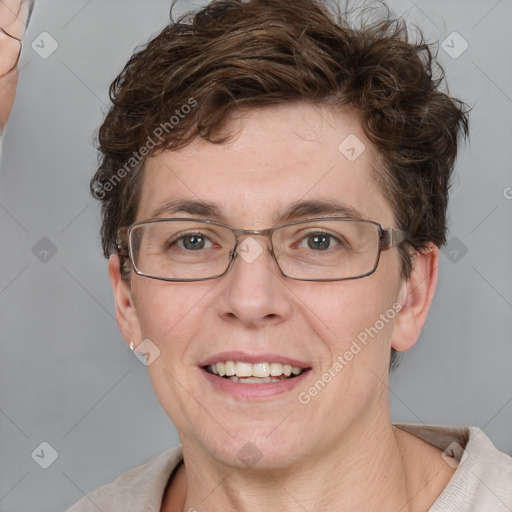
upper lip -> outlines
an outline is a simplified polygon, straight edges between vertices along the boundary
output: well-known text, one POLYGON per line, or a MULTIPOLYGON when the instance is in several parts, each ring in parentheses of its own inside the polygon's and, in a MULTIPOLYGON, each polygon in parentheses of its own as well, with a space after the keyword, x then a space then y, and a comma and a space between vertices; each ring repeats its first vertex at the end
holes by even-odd
POLYGON ((312 366, 307 362, 274 353, 267 353, 251 354, 240 351, 230 351, 228 352, 222 352, 209 357, 198 364, 202 367, 214 364, 220 362, 231 361, 235 361, 251 363, 253 364, 266 362, 271 363, 275 363, 288 364, 292 366, 305 369, 312 366))

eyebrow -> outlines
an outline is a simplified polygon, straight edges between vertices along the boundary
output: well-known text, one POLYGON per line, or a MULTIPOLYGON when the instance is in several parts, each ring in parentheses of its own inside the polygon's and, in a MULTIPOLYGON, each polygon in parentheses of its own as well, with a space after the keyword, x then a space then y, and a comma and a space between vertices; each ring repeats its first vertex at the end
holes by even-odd
MULTIPOLYGON (((362 219, 361 213, 353 207, 335 199, 312 199, 310 200, 300 200, 293 203, 288 206, 282 211, 277 211, 276 218, 277 222, 287 222, 301 217, 318 216, 332 216, 357 219, 362 219)), ((182 198, 176 198, 166 202, 153 211, 151 218, 158 218, 179 213, 183 213, 216 220, 227 223, 227 219, 223 214, 219 205, 212 202, 182 198)))

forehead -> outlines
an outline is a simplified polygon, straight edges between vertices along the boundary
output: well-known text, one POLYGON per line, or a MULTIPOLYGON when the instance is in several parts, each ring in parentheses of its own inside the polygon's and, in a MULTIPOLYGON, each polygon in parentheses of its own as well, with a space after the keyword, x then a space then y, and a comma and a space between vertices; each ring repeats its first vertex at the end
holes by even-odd
POLYGON ((329 110, 302 104, 256 109, 232 119, 230 127, 235 136, 227 143, 213 144, 198 138, 187 146, 178 150, 164 152, 146 160, 137 220, 183 214, 219 220, 241 228, 259 229, 304 216, 325 216, 337 212, 377 221, 390 226, 393 220, 392 213, 375 180, 376 149, 364 134, 361 123, 356 115, 347 111, 334 114, 329 110))

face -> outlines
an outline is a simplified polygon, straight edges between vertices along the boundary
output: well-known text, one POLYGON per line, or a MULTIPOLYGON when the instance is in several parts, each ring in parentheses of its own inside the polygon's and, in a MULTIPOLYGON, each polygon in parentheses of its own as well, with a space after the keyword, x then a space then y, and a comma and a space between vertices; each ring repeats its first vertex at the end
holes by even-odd
MULTIPOLYGON (((184 448, 228 466, 243 466, 250 459, 258 459, 259 467, 286 467, 306 457, 322 457, 346 437, 389 417, 385 384, 392 342, 407 335, 407 313, 397 313, 396 302, 407 303, 406 283, 400 281, 398 249, 383 250, 376 273, 360 279, 329 282, 292 281, 281 274, 268 248, 268 238, 251 236, 265 250, 251 263, 237 256, 228 273, 218 279, 194 282, 165 282, 132 274, 130 286, 116 279, 115 263, 111 263, 120 327, 126 339, 136 345, 146 338, 159 347, 160 355, 147 368, 160 403, 176 427, 184 448), (290 363, 305 370, 295 378, 267 384, 238 384, 209 373, 204 367, 211 362, 224 361, 290 363)), ((308 200, 337 200, 358 211, 362 218, 379 222, 384 228, 396 226, 391 209, 375 182, 375 151, 354 114, 334 114, 306 104, 255 110, 233 121, 237 136, 229 143, 217 145, 198 140, 181 150, 165 152, 147 161, 137 220, 150 219, 159 207, 177 198, 216 203, 222 215, 219 219, 184 211, 160 215, 217 220, 237 228, 261 230, 282 223, 279 214, 294 202, 308 200), (354 134, 367 148, 352 162, 337 148, 348 135, 354 134)), ((313 215, 308 218, 332 215, 313 215)))

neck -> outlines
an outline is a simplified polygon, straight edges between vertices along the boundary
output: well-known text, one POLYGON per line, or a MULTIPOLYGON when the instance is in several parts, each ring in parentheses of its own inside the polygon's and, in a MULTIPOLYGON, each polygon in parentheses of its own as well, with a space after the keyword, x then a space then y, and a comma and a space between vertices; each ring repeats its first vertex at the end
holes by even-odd
POLYGON ((339 512, 372 511, 385 512, 389 511, 416 512, 427 510, 450 479, 454 472, 441 460, 440 451, 417 438, 393 427, 389 420, 371 423, 362 429, 360 425, 342 433, 344 437, 333 441, 333 446, 322 452, 310 453, 292 467, 281 468, 269 467, 257 469, 235 468, 220 463, 198 451, 194 445, 182 441, 186 470, 186 497, 183 504, 183 510, 194 510, 256 512, 277 509, 284 512, 302 510, 314 511, 331 510, 339 512))

